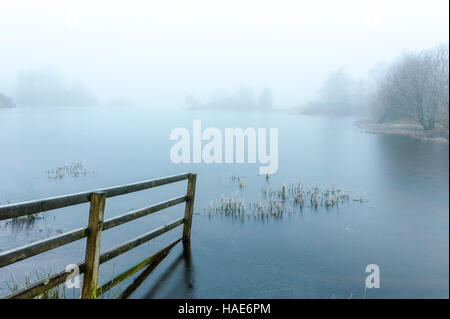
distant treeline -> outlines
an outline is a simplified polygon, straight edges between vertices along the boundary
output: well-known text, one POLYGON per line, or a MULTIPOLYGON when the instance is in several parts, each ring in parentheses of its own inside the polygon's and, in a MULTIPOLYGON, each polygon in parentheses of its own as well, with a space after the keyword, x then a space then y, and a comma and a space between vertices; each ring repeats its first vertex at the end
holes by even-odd
POLYGON ((186 99, 187 104, 193 109, 216 109, 245 111, 246 110, 270 110, 273 106, 273 100, 272 95, 269 89, 265 87, 257 96, 252 89, 246 87, 242 87, 230 94, 223 91, 217 91, 213 96, 209 102, 201 102, 192 95, 188 96, 186 99))
POLYGON ((90 106, 97 105, 97 99, 79 83, 75 82, 68 84, 56 68, 51 66, 25 72, 20 72, 18 79, 17 89, 15 95, 15 99, 19 105, 28 106, 90 106))
POLYGON ((374 84, 370 81, 362 79, 356 81, 350 78, 342 68, 332 72, 322 86, 318 93, 318 98, 303 105, 300 109, 303 114, 318 115, 330 115, 334 116, 351 115, 359 115, 367 113, 368 107, 368 93, 373 85, 374 84))
POLYGON ((441 45, 435 48, 418 52, 406 53, 389 65, 378 65, 370 71, 366 79, 356 81, 349 78, 342 69, 332 73, 324 84, 317 99, 301 107, 301 112, 307 114, 354 115, 369 115, 376 122, 388 122, 396 120, 405 120, 417 122, 426 131, 438 130, 448 136, 449 122, 449 45, 441 45))

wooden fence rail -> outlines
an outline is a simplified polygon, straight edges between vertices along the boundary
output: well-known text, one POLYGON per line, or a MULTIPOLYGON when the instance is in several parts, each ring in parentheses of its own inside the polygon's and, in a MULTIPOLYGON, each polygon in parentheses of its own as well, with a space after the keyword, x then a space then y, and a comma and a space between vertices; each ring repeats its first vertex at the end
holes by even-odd
MULTIPOLYGON (((64 207, 90 202, 89 219, 87 227, 77 229, 39 241, 0 253, 0 268, 87 237, 84 262, 77 264, 80 274, 84 274, 81 294, 81 298, 91 299, 96 297, 135 273, 146 266, 159 263, 175 244, 181 240, 187 242, 190 238, 196 182, 196 174, 186 173, 168 177, 147 181, 80 193, 0 206, 0 221, 6 219, 29 215, 64 207), (101 232, 148 215, 183 202, 186 202, 184 216, 110 249, 101 254, 100 250, 101 232), (106 198, 122 195, 184 180, 188 180, 186 195, 179 196, 160 203, 123 214, 107 220, 103 218, 106 198), (98 288, 98 277, 99 265, 116 257, 165 233, 183 223, 183 236, 151 256, 142 261, 102 286, 98 288)), ((31 298, 39 295, 48 290, 65 282, 72 273, 65 270, 35 282, 2 298, 31 298)))

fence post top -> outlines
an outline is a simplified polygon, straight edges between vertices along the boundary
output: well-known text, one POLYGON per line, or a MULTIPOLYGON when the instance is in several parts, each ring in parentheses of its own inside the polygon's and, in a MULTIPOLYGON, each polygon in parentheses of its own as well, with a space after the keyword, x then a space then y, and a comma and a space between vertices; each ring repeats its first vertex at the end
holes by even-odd
POLYGON ((93 191, 91 194, 91 196, 94 195, 106 196, 106 191, 100 190, 98 191, 93 191))

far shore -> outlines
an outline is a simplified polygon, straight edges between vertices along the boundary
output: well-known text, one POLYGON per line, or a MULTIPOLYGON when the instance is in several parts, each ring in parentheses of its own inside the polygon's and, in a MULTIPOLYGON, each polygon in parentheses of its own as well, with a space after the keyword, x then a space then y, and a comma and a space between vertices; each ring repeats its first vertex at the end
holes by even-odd
POLYGON ((398 120, 389 122, 379 123, 369 120, 359 120, 352 123, 363 131, 367 133, 376 134, 390 134, 405 135, 417 139, 424 141, 437 142, 442 142, 449 143, 448 131, 437 129, 430 131, 425 131, 419 124, 409 120, 398 120))

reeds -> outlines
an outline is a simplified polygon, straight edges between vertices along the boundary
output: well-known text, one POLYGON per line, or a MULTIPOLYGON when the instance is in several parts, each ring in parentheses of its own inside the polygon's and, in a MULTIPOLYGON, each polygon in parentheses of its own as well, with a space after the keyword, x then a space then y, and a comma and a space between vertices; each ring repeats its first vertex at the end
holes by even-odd
POLYGON ((237 182, 240 190, 243 190, 245 186, 244 185, 243 180, 242 182, 241 177, 234 174, 232 174, 230 178, 233 182, 237 182))
POLYGON ((87 170, 84 166, 80 160, 79 162, 75 162, 69 165, 66 165, 60 166, 47 170, 47 175, 49 179, 61 179, 66 176, 77 177, 83 176, 87 176, 88 174, 92 174, 93 172, 87 170))
MULTIPOLYGON (((41 294, 35 297, 35 299, 66 299, 66 288, 64 283, 47 290, 41 294)), ((4 282, 9 291, 9 293, 13 293, 21 289, 30 287, 32 284, 29 274, 25 275, 24 281, 21 283, 18 282, 13 274, 10 275, 10 280, 4 282)), ((36 281, 40 281, 48 278, 52 275, 52 271, 50 270, 46 272, 36 271, 36 281)))
MULTIPOLYGON (((295 211, 302 210, 307 207, 316 210, 321 208, 330 209, 337 207, 341 204, 348 204, 350 201, 350 194, 342 189, 333 187, 320 189, 317 185, 311 188, 307 188, 303 183, 297 183, 283 184, 279 186, 271 186, 268 181, 268 177, 266 175, 266 181, 261 187, 262 199, 250 200, 233 195, 221 195, 220 199, 216 201, 210 201, 206 210, 209 215, 214 214, 229 216, 273 216, 277 217, 281 216, 285 213, 291 213, 295 211)), ((241 178, 233 174, 230 180, 241 182, 241 178)), ((354 202, 364 202, 362 198, 351 200, 354 202)), ((238 188, 243 189, 240 183, 238 188)))
POLYGON ((208 213, 210 214, 215 213, 223 215, 242 216, 249 215, 247 216, 255 215, 263 216, 270 215, 279 215, 283 213, 284 206, 283 202, 276 200, 272 199, 267 202, 259 200, 255 200, 250 202, 246 202, 245 198, 237 198, 232 195, 227 197, 223 196, 217 202, 211 201, 209 204, 208 213))
POLYGON ((303 183, 294 183, 286 185, 284 184, 279 187, 269 188, 267 183, 262 186, 263 195, 269 198, 276 198, 284 202, 288 202, 292 204, 292 206, 302 208, 308 206, 313 208, 317 208, 321 207, 330 208, 337 206, 341 203, 345 203, 349 201, 349 193, 341 189, 329 188, 321 189, 317 186, 307 189, 303 183))

